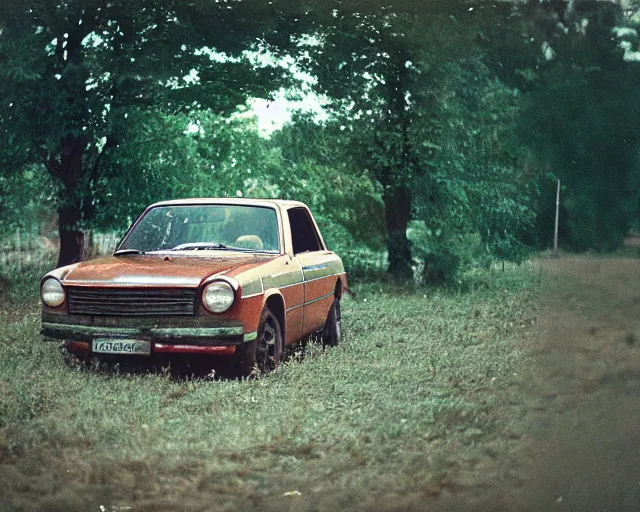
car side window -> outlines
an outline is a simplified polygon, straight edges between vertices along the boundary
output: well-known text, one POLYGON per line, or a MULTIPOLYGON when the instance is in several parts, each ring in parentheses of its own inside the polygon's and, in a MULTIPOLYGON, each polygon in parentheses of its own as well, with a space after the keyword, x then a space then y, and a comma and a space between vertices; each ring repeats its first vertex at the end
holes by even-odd
POLYGON ((294 254, 317 251, 322 249, 318 235, 314 225, 306 209, 301 207, 289 209, 288 214, 290 225, 292 240, 294 254))

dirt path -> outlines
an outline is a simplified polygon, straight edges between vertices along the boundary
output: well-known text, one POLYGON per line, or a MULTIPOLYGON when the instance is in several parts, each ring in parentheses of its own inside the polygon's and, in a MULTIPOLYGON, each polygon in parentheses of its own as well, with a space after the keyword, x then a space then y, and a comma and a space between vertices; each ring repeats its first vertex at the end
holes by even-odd
POLYGON ((536 368, 539 373, 534 383, 541 414, 532 424, 532 433, 540 444, 539 468, 533 476, 530 494, 535 501, 544 500, 561 510, 640 510, 640 260, 572 260, 549 260, 543 263, 545 323, 542 330, 536 368))
POLYGON ((522 441, 517 449, 509 449, 499 455, 496 472, 489 472, 490 478, 477 475, 478 480, 461 493, 442 500, 440 504, 445 510, 602 511, 640 511, 640 259, 544 259, 539 263, 543 287, 539 328, 524 344, 529 356, 525 374, 516 376, 501 404, 501 414, 507 431, 522 441))

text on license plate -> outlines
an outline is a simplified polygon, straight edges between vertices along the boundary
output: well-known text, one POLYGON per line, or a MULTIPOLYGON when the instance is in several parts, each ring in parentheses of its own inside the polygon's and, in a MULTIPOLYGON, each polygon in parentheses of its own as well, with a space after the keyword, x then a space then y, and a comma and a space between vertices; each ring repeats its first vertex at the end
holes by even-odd
POLYGON ((146 341, 125 339, 94 339, 92 345, 92 351, 97 353, 120 354, 140 354, 149 355, 151 351, 150 341, 146 341))

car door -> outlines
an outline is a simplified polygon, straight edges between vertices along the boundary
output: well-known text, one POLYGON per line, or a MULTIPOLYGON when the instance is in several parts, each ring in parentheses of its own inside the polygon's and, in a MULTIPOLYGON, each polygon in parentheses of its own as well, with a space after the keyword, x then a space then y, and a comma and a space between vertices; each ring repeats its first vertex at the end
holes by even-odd
POLYGON ((334 254, 326 250, 308 210, 303 207, 296 207, 288 210, 293 250, 293 256, 302 270, 304 302, 303 307, 303 335, 309 334, 323 327, 329 309, 333 301, 336 277, 334 265, 331 264, 335 258, 334 254))

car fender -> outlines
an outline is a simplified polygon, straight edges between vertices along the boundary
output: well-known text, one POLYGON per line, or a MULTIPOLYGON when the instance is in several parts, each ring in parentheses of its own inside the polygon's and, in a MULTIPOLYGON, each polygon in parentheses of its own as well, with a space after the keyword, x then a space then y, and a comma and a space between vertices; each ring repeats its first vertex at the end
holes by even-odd
POLYGON ((275 299, 278 305, 276 308, 271 308, 273 313, 276 315, 280 323, 280 327, 282 331, 283 339, 286 339, 286 303, 281 291, 275 288, 270 288, 264 292, 261 311, 263 311, 269 302, 271 302, 275 299))

